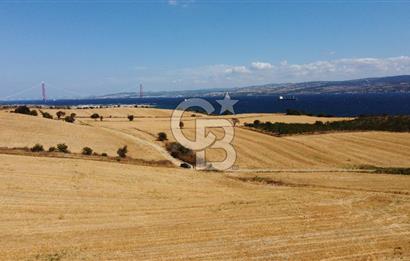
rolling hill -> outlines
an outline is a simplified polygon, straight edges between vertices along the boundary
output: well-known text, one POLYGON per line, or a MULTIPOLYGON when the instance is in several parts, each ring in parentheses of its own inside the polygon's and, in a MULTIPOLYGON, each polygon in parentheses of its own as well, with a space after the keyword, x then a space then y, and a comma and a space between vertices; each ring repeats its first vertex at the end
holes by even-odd
MULTIPOLYGON (((332 94, 355 93, 375 93, 410 92, 410 75, 395 76, 349 80, 341 81, 315 81, 295 83, 273 83, 243 87, 212 89, 193 90, 177 91, 153 92, 146 92, 146 97, 190 97, 199 96, 203 97, 212 96, 221 96, 228 91, 233 95, 242 96, 273 95, 277 95, 290 94, 294 95, 299 94, 332 94)), ((93 98, 132 98, 139 97, 139 93, 129 92, 127 93, 119 93, 100 96, 93 98)))

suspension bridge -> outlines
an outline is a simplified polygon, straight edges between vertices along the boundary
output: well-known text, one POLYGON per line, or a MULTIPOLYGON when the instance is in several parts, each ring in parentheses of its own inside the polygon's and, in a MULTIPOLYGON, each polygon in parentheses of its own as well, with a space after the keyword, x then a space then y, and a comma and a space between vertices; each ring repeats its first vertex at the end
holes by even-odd
MULTIPOLYGON (((82 98, 91 96, 90 94, 82 93, 64 88, 57 88, 53 86, 48 85, 43 81, 38 85, 34 85, 28 88, 22 89, 15 92, 6 96, 0 97, 0 101, 5 101, 28 100, 41 100, 45 103, 50 100, 49 89, 60 95, 64 94, 71 98, 82 98), (39 97, 35 94, 40 90, 39 97), (37 99, 32 97, 38 97, 37 99)), ((144 94, 143 85, 139 83, 138 89, 132 88, 135 92, 137 97, 138 93, 140 98, 144 98, 144 94)), ((119 93, 125 91, 131 91, 131 87, 126 89, 115 91, 119 93)))

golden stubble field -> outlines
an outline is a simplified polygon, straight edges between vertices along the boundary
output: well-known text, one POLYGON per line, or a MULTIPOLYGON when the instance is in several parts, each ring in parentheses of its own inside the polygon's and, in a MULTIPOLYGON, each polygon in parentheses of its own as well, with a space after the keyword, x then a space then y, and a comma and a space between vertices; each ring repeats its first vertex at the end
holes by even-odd
MULTIPOLYGON (((370 165, 384 167, 405 167, 410 165, 410 133, 370 132, 334 133, 316 135, 304 135, 284 137, 276 137, 256 132, 243 127, 244 122, 252 122, 257 119, 262 121, 283 122, 312 123, 319 120, 325 121, 343 120, 347 118, 325 118, 302 116, 290 116, 279 114, 242 114, 234 116, 219 116, 227 119, 238 118, 240 122, 236 128, 233 144, 237 153, 235 168, 240 170, 315 169, 336 169, 343 168, 354 169, 362 165, 370 165)), ((130 157, 146 160, 172 160, 164 148, 164 144, 157 141, 157 134, 165 131, 170 141, 174 141, 170 126, 170 118, 172 111, 152 108, 121 108, 78 109, 64 110, 68 115, 73 112, 77 114, 77 120, 75 124, 71 124, 60 121, 9 113, 0 110, 0 137, 0 147, 30 147, 37 143, 43 144, 47 148, 58 143, 66 143, 73 152, 81 152, 82 147, 89 146, 99 153, 105 152, 112 156, 116 156, 116 151, 120 146, 128 145, 130 157), (103 121, 90 119, 92 113, 97 113, 104 117, 103 121), (131 122, 127 119, 127 115, 135 115, 135 119, 131 122)), ((216 118, 196 113, 185 113, 183 119, 184 126, 183 131, 190 139, 195 137, 195 121, 199 118, 216 118)), ((207 159, 221 160, 226 156, 222 150, 207 150, 207 159)), ((210 130, 221 137, 224 132, 220 129, 210 130)), ((50 114, 55 115, 58 109, 46 109, 50 114)))
MULTIPOLYGON (((408 176, 363 173, 350 169, 363 164, 390 167, 410 167, 410 134, 381 132, 339 133, 282 137, 274 137, 237 127, 234 142, 238 154, 237 171, 227 172, 201 172, 170 167, 153 167, 80 159, 40 157, 0 154, 0 260, 251 260, 410 260, 410 181, 408 176)), ((170 139, 169 118, 171 111, 145 108, 74 110, 79 117, 75 124, 0 111, 0 147, 22 147, 41 143, 47 147, 62 142, 67 143, 73 152, 79 152, 85 146, 114 155, 117 148, 125 144, 130 147, 130 157, 149 160, 169 159, 161 142, 156 141, 156 134, 161 131, 167 132, 170 139), (88 119, 94 111, 104 116, 104 122, 88 119), (129 113, 137 116, 132 123, 125 118, 129 113)), ((287 116, 275 114, 237 115, 242 124, 258 119, 287 122, 313 122, 327 119, 301 116, 287 116)), ((186 133, 192 136, 195 117, 189 114, 183 119, 186 133)), ((210 153, 211 157, 220 158, 220 151, 210 153)))
MULTIPOLYGON (((233 143, 237 153, 236 169, 318 169, 353 168, 363 165, 406 167, 410 165, 410 133, 369 132, 336 133, 317 135, 305 135, 286 137, 275 137, 245 129, 242 125, 246 122, 252 122, 257 119, 264 121, 278 122, 313 123, 317 121, 328 121, 343 120, 347 118, 325 118, 302 116, 290 116, 279 114, 243 114, 234 116, 224 116, 218 117, 229 119, 238 118, 240 123, 235 129, 235 135, 233 143)), ((115 108, 111 109, 78 110, 78 115, 84 116, 80 121, 100 129, 111 130, 121 137, 133 137, 144 140, 152 144, 163 145, 156 141, 158 132, 166 132, 170 141, 174 140, 170 127, 170 116, 173 111, 148 108, 115 108), (104 122, 92 120, 88 117, 95 111, 104 116, 104 122), (137 116, 134 121, 130 122, 125 118, 129 113, 137 116), (118 118, 109 118, 109 115, 117 115, 118 118)), ((196 117, 192 117, 192 113, 185 113, 183 118, 184 126, 183 132, 189 137, 194 138, 195 134, 195 121, 198 117, 216 118, 212 116, 206 116, 195 113, 196 117)), ((208 150, 207 157, 214 160, 222 160, 225 156, 224 152, 219 150, 208 150)), ((211 130, 221 138, 223 131, 219 129, 211 130)))
MULTIPOLYGON (((410 199, 410 180, 404 176, 356 173, 263 174, 286 183, 280 186, 238 181, 233 174, 227 175, 219 173, 194 173, 188 170, 156 168, 83 160, 44 158, 8 155, 0 155, 0 253, 3 260, 198 260, 260 259, 265 260, 403 260, 410 258, 410 221, 409 217, 410 199)), ((245 173, 240 176, 255 175, 251 173, 245 173)))

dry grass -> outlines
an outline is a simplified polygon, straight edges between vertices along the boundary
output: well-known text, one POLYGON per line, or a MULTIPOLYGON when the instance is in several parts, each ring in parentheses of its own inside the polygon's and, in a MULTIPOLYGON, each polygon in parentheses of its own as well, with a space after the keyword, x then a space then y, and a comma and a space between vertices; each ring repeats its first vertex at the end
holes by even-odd
POLYGON ((261 122, 265 122, 269 121, 272 122, 295 123, 314 123, 317 121, 327 122, 328 121, 334 121, 349 120, 352 118, 342 117, 319 117, 300 115, 295 116, 282 114, 278 113, 249 113, 247 114, 234 115, 226 116, 222 116, 220 117, 230 119, 235 118, 239 119, 241 126, 245 123, 253 123, 254 120, 260 120, 261 122))
MULTIPOLYGON (((33 146, 36 142, 48 147, 65 141, 74 152, 80 152, 84 146, 89 146, 98 152, 106 152, 111 155, 115 155, 118 148, 128 144, 131 157, 146 160, 171 160, 163 148, 163 143, 156 141, 158 132, 166 132, 170 141, 174 141, 170 128, 170 110, 163 110, 151 108, 106 108, 102 109, 71 110, 63 110, 67 112, 74 112, 85 117, 77 120, 76 124, 72 124, 35 117, 5 113, 0 113, 0 120, 4 123, 0 128, 0 135, 5 138, 0 141, 0 147, 16 147, 33 146), (105 115, 104 121, 95 121, 87 117, 94 112, 105 115), (129 114, 137 115, 136 119, 131 122, 125 117, 129 114), (107 118, 107 115, 113 115, 117 118, 107 118)), ((360 165, 370 165, 382 167, 410 167, 410 133, 371 132, 353 133, 337 133, 317 135, 305 135, 285 137, 275 137, 238 127, 235 132, 234 143, 237 153, 236 169, 305 169, 354 168, 360 165)), ((286 122, 313 122, 317 120, 327 120, 323 118, 303 116, 289 116, 277 114, 244 114, 236 116, 242 124, 246 121, 250 122, 256 119, 286 122)), ((195 132, 195 117, 190 117, 192 113, 186 113, 184 119, 184 133, 193 139, 195 132)), ((208 150, 207 155, 208 159, 215 160, 221 160, 226 156, 222 150, 208 150)), ((212 129, 220 138, 224 133, 219 129, 212 129)), ((330 120, 340 120, 345 118, 326 118, 330 120)), ((209 117, 199 114, 195 114, 200 117, 209 117)), ((229 119, 233 116, 222 116, 229 119)), ((53 115, 55 110, 49 110, 53 115)))
POLYGON ((307 177, 295 174, 275 178, 294 183, 311 183, 311 187, 293 187, 256 184, 229 179, 219 174, 194 174, 190 171, 122 165, 81 160, 38 158, 0 155, 0 251, 2 259, 13 260, 59 260, 127 260, 158 259, 184 260, 195 259, 207 260, 238 259, 289 260, 336 259, 340 260, 399 259, 408 259, 410 230, 408 212, 410 205, 409 195, 385 193, 388 189, 395 191, 409 191, 409 181, 405 177, 368 174, 312 174, 307 177), (371 189, 376 192, 367 192, 351 187, 360 182, 359 188, 371 189), (334 189, 335 184, 344 189, 334 189))
POLYGON ((241 168, 268 168, 279 169, 330 168, 351 168, 358 165, 393 166, 403 167, 410 166, 410 133, 404 133, 369 132, 357 133, 339 133, 308 136, 306 135, 290 137, 275 137, 246 130, 242 130, 238 129, 235 134, 234 144, 237 148, 238 156, 237 165, 241 168))
POLYGON ((100 153, 105 152, 112 156, 116 156, 116 152, 118 148, 128 144, 129 156, 146 160, 155 160, 164 159, 158 151, 145 144, 136 142, 133 138, 122 135, 114 135, 111 131, 84 125, 67 123, 62 121, 53 120, 30 116, 22 115, 11 113, 0 112, 0 138, 0 147, 30 147, 37 143, 42 144, 47 149, 51 146, 55 146, 59 143, 66 143, 71 151, 76 152, 81 152, 83 147, 87 146, 91 147, 94 151, 100 153))
MULTIPOLYGON (((350 168, 360 165, 390 166, 403 167, 410 166, 410 133, 370 132, 342 133, 336 133, 317 135, 305 135, 285 137, 275 137, 241 128, 235 128, 234 145, 237 152, 236 167, 242 169, 270 169, 337 168, 350 168)), ((131 123, 123 122, 96 122, 95 125, 119 130, 155 143, 157 132, 165 132, 170 140, 174 140, 170 128, 169 119, 138 119, 131 123)), ((194 119, 184 119, 184 131, 190 138, 194 137, 195 130, 194 119)), ((214 160, 222 160, 225 155, 223 151, 209 150, 207 156, 214 160)), ((211 130, 220 137, 224 134, 220 130, 211 130)), ((289 116, 297 120, 299 116, 289 116)))
POLYGON ((127 115, 133 115, 136 117, 168 117, 172 114, 172 110, 159 109, 151 108, 144 108, 122 107, 118 108, 106 108, 84 109, 43 109, 48 112, 55 117, 57 111, 63 111, 68 115, 75 112, 78 117, 84 117, 89 118, 93 113, 97 113, 107 119, 111 116, 111 117, 116 118, 123 118, 128 121, 128 119, 126 119, 127 115))

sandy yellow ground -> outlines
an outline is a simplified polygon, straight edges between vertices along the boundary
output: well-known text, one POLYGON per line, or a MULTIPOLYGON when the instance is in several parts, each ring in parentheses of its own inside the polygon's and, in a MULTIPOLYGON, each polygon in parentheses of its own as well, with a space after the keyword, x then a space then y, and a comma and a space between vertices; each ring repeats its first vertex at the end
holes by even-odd
POLYGON ((284 186, 275 186, 238 181, 231 176, 255 174, 247 173, 226 175, 215 173, 198 173, 176 169, 155 168, 82 160, 0 155, 0 255, 2 260, 228 260, 236 259, 243 260, 408 260, 410 256, 410 221, 409 217, 410 201, 410 180, 405 176, 356 173, 266 173, 262 175, 285 182, 284 186))

